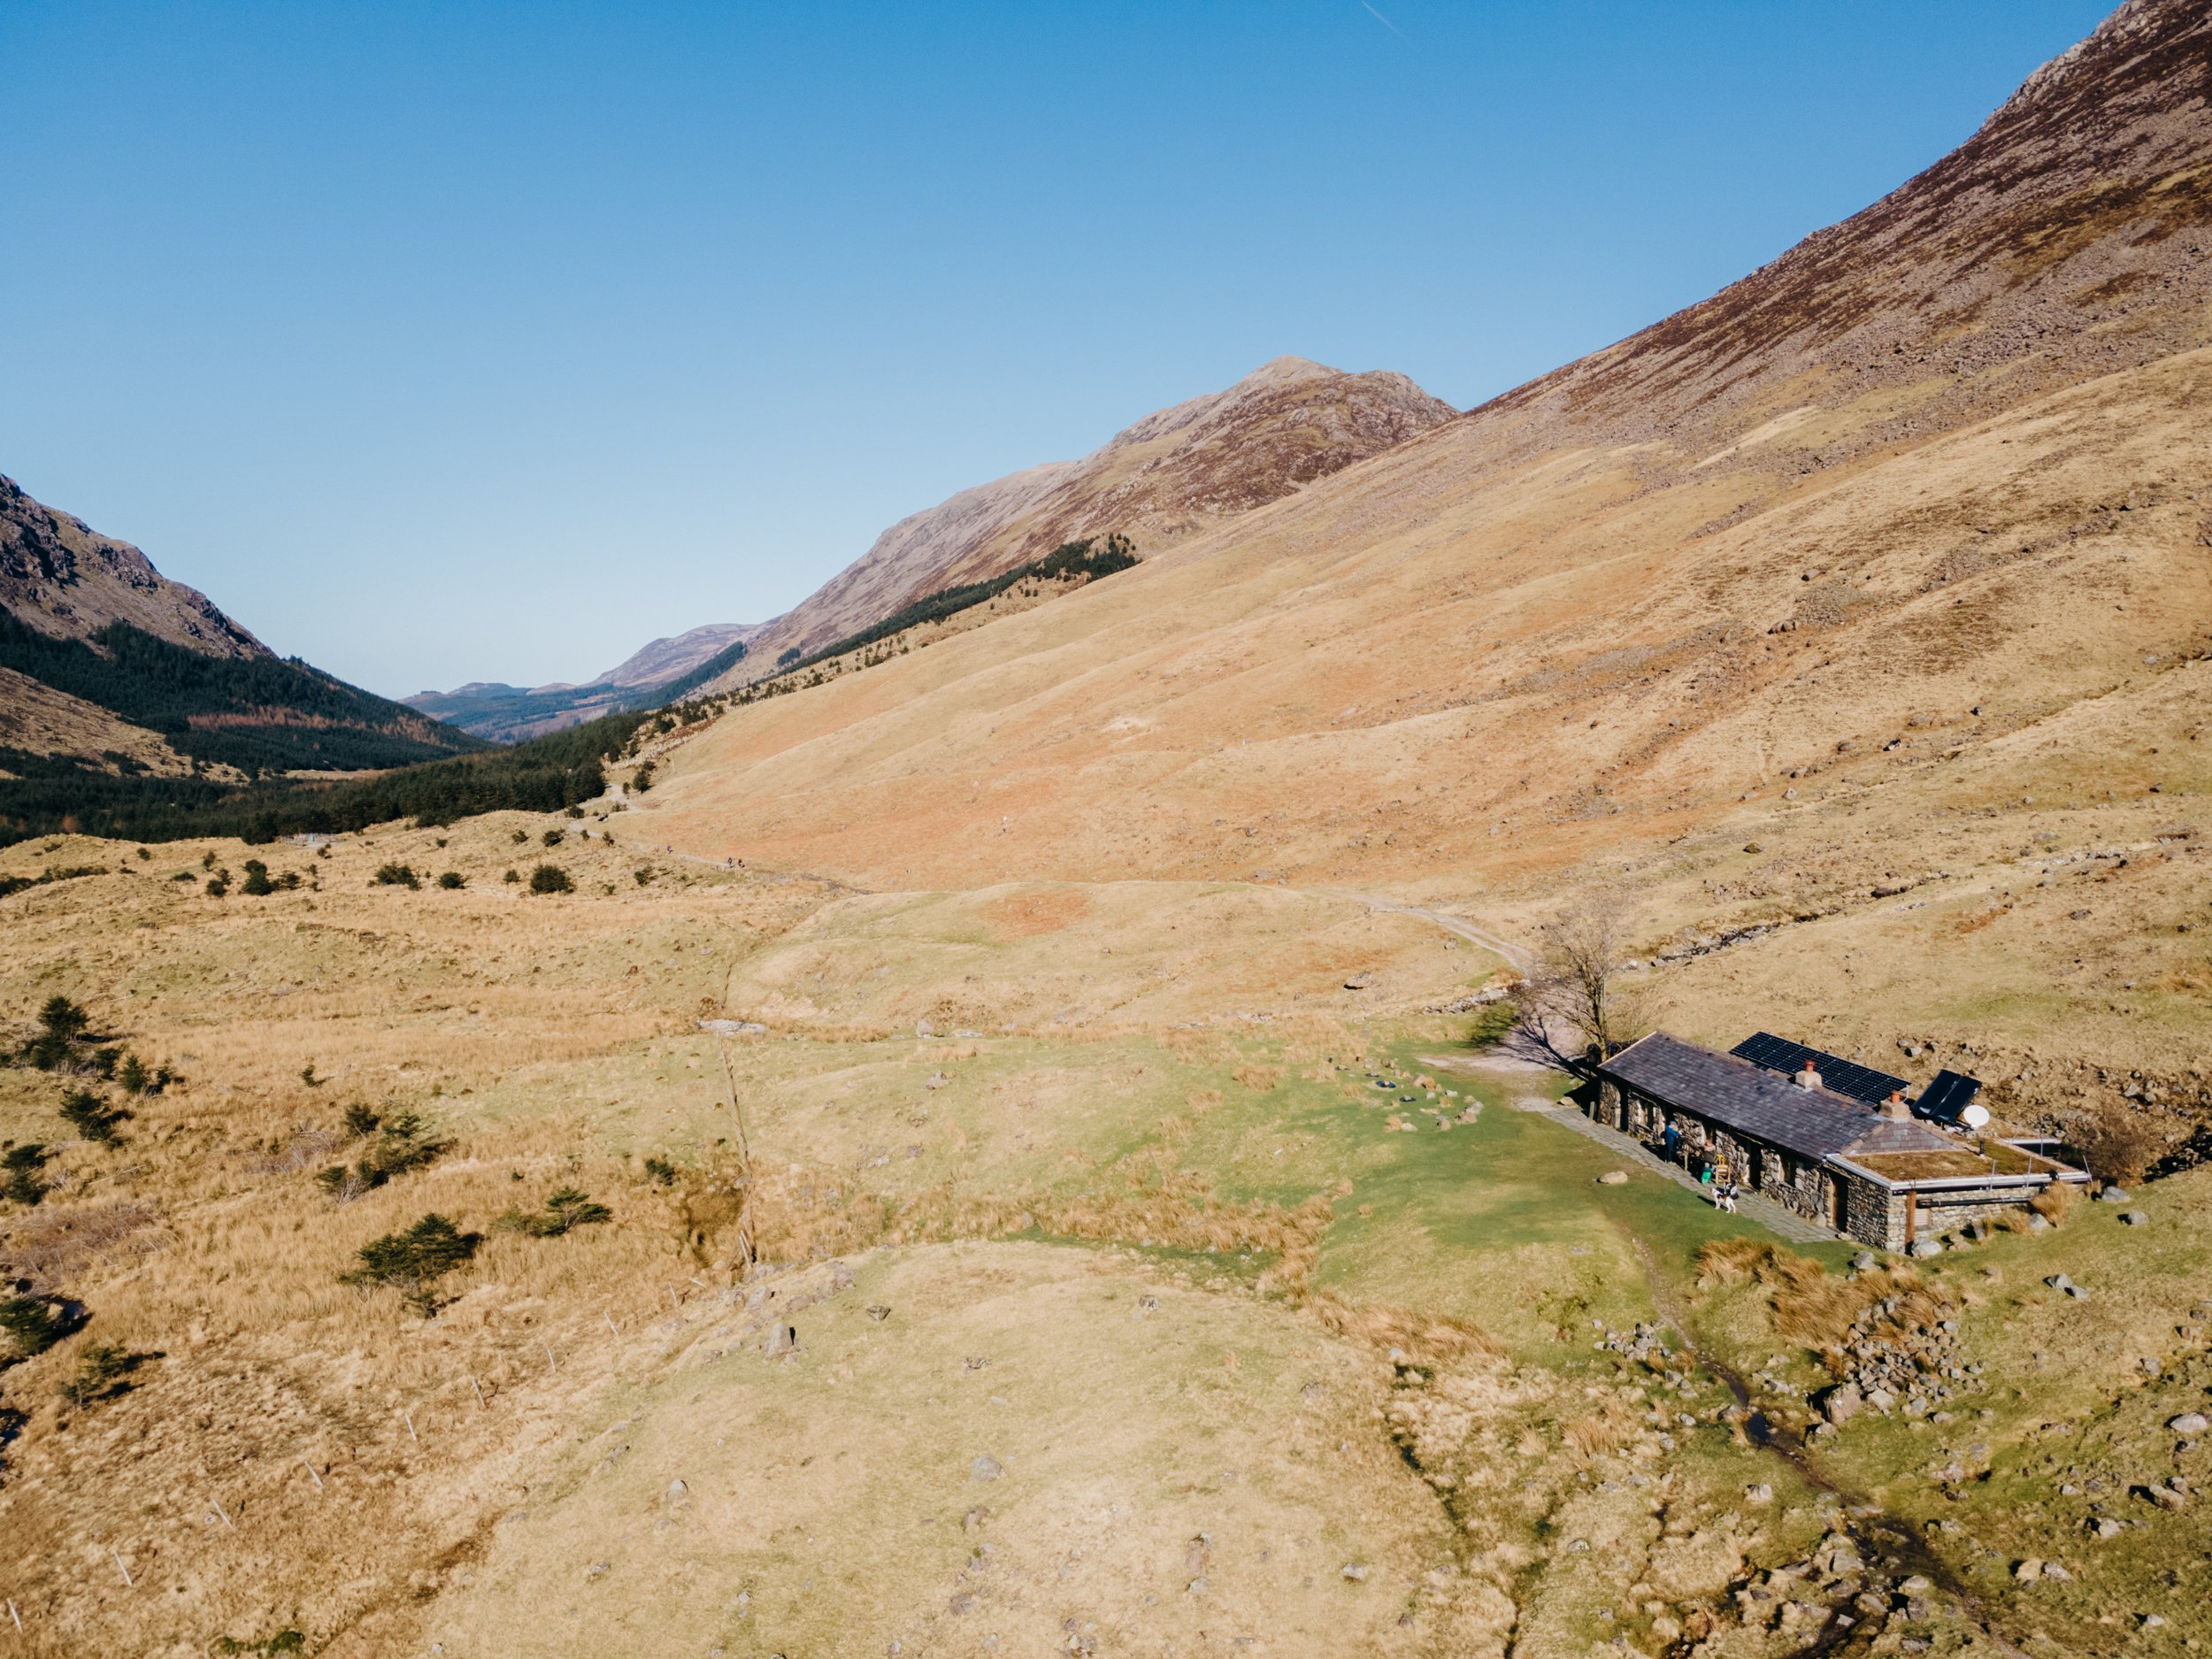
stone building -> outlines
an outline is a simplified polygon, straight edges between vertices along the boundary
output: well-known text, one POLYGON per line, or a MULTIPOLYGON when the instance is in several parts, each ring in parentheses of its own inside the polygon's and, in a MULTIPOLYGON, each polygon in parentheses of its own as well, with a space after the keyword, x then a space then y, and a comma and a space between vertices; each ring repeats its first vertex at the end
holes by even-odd
POLYGON ((1905 1081, 1762 1033, 1725 1055, 1656 1032, 1630 1045, 1599 1068, 1599 1087, 1584 1110, 1597 1121, 1639 1140, 1652 1141, 1674 1126, 1686 1159, 1724 1161, 1742 1186, 1852 1239, 1890 1251, 2026 1205, 2054 1181, 2085 1182, 2087 1175, 2008 1141, 1961 1138, 1917 1121, 1904 1097, 1905 1081))

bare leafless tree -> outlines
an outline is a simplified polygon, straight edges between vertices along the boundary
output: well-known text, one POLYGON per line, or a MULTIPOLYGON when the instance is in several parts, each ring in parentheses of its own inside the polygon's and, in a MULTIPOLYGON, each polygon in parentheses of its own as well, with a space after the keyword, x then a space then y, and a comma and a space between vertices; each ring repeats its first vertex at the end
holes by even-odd
POLYGON ((1543 946, 1540 960, 1513 989, 1514 1025, 1508 1042, 1523 1056, 1578 1076, 1587 1076, 1594 1064, 1608 1059, 1640 1033, 1632 995, 1621 984, 1627 938, 1618 906, 1594 901, 1558 915, 1540 929, 1543 946))

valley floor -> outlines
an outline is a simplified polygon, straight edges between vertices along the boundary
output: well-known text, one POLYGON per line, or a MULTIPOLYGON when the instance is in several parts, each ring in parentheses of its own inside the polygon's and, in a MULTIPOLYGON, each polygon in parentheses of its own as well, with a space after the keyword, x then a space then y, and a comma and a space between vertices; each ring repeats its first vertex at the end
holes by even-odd
MULTIPOLYGON (((22 1028, 57 994, 88 1009, 92 1035, 180 1075, 157 1094, 22 1066, 0 1071, 0 1133, 47 1148, 35 1201, 9 1203, 3 1247, 20 1292, 82 1313, 81 1328, 0 1375, 12 1426, 0 1494, 0 1581, 32 1653, 304 1651, 319 1654, 1409 1653, 2129 1652, 2208 1635, 2202 1435, 2165 1426, 2208 1400, 2206 1174, 2154 1183, 2125 1229, 2108 1205, 1930 1263, 1856 1271, 1842 1245, 1789 1247, 1553 1119, 1561 1079, 1490 1063, 1469 1015, 1435 1014, 1502 964, 1433 920, 1340 895, 1223 883, 1049 883, 897 895, 637 852, 643 817, 617 813, 343 836, 326 849, 63 842, 14 849, 8 870, 88 870, 11 895, 2 998, 22 1028), (1818 1433, 1812 1400, 1854 1351, 1926 1352, 1952 1397, 1818 1433), (478 1238, 472 1259, 429 1285, 429 1319, 395 1290, 342 1285, 362 1247, 433 1212, 478 1238), (73 1086, 129 1110, 111 1145, 74 1134, 58 1110, 73 1086), (406 1112, 426 1156, 365 1179, 406 1112), (100 1387, 63 1397, 99 1343, 130 1356, 100 1387), (609 1212, 555 1228, 563 1187, 609 1212), (235 883, 254 856, 278 890, 247 897, 235 883), (530 893, 538 864, 565 871, 571 893, 530 893)), ((1687 998, 1704 956, 1655 973, 1687 998)))

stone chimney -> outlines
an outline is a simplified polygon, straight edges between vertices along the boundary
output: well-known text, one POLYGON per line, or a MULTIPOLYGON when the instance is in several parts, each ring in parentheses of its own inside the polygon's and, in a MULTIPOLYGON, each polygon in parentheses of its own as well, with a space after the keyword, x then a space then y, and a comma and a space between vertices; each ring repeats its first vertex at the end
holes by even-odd
POLYGON ((1801 1071, 1794 1075, 1793 1080, 1800 1087, 1809 1090, 1821 1088, 1823 1080, 1813 1061, 1808 1057, 1801 1071))
POLYGON ((1901 1090, 1893 1090, 1879 1110, 1883 1118, 1891 1121, 1903 1122, 1911 1120, 1911 1113, 1901 1090))

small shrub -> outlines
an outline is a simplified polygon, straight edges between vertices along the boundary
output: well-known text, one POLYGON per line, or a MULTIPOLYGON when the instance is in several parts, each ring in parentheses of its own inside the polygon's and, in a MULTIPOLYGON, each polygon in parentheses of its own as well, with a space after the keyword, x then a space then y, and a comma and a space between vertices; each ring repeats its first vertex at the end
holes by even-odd
POLYGON ((342 1202, 388 1183, 394 1178, 434 1163, 450 1144, 434 1136, 430 1125, 418 1112, 401 1111, 386 1119, 359 1105, 349 1109, 343 1123, 353 1138, 375 1137, 353 1166, 333 1165, 318 1173, 315 1180, 324 1190, 342 1202))
POLYGON ((68 1333, 66 1325, 50 1303, 38 1296, 13 1295, 0 1301, 0 1329, 12 1342, 19 1358, 30 1358, 46 1351, 68 1333))
POLYGON ((456 871, 449 871, 441 874, 437 880, 437 885, 441 889, 451 891, 465 888, 466 885, 465 878, 456 871))
POLYGON ((151 856, 150 849, 142 846, 136 849, 136 856, 142 861, 150 861, 151 856))
POLYGON ((247 895, 255 896, 267 895, 277 890, 276 884, 270 879, 267 864, 257 859, 250 859, 245 862, 246 877, 241 890, 247 895))
POLYGON ((382 886, 403 886, 411 890, 419 888, 420 879, 408 864, 396 863, 386 863, 380 867, 373 879, 373 885, 382 886))
POLYGON ((650 867, 641 867, 634 872, 634 878, 637 885, 642 887, 649 884, 654 874, 650 867))
POLYGON ((510 867, 503 872, 503 881, 509 884, 518 883, 521 879, 518 871, 513 867, 510 867))
POLYGON ((28 1143, 10 1148, 0 1157, 0 1194, 25 1207, 35 1206, 42 1200, 47 1189, 41 1174, 50 1154, 42 1143, 28 1143))
POLYGON ((117 1126, 133 1116, 127 1109, 108 1106, 101 1097, 88 1090, 71 1090, 65 1093, 59 1109, 61 1116, 84 1140, 102 1144, 114 1144, 118 1140, 117 1126))
POLYGON ((211 871, 216 865, 216 853, 211 849, 204 853, 202 863, 202 869, 211 871))
POLYGON ((227 879, 219 875, 208 879, 204 889, 206 895, 211 898, 219 899, 226 897, 229 889, 227 879))
POLYGON ((528 839, 527 833, 520 828, 517 828, 511 832, 511 838, 512 844, 518 845, 525 844, 528 839))
POLYGON ((494 1224, 504 1231, 518 1231, 538 1239, 561 1236, 575 1226, 603 1223, 612 1219, 608 1207, 591 1201, 585 1193, 572 1187, 562 1187, 549 1196, 542 1211, 526 1213, 511 1208, 494 1224))
POLYGON ((565 838, 565 832, 558 828, 548 828, 542 834, 541 838, 542 844, 549 849, 560 845, 565 838))
POLYGON ((126 1379, 150 1357, 115 1343, 89 1344, 80 1352, 77 1373, 59 1389, 62 1398, 73 1407, 82 1409, 128 1391, 132 1385, 126 1379))
POLYGON ((677 1179, 678 1170, 669 1160, 656 1155, 647 1156, 643 1164, 647 1178, 652 1184, 664 1187, 672 1186, 677 1179))
POLYGON ((2167 1139, 2157 1122, 2126 1102, 2093 1108, 2068 1126, 2067 1139, 2080 1151, 2089 1171, 2102 1181, 2127 1186, 2139 1182, 2166 1149, 2167 1139))
POLYGON ((586 815, 582 806, 572 804, 565 809, 565 816, 572 820, 582 820, 586 815))
POLYGON ((239 1655, 265 1655, 272 1659, 286 1655, 305 1655, 307 1641, 303 1632, 294 1627, 288 1627, 267 1638, 257 1640, 242 1640, 227 1636, 218 1639, 215 1652, 227 1657, 239 1655))
POLYGON ((400 1289, 409 1304, 427 1317, 437 1309, 433 1289, 437 1280, 471 1261, 480 1241, 480 1234, 461 1233, 449 1218, 432 1211, 404 1230, 373 1240, 357 1250, 359 1266, 341 1276, 341 1282, 369 1288, 389 1287, 400 1289))
MULTIPOLYGON (((655 763, 649 760, 639 766, 631 781, 630 787, 634 793, 642 794, 649 791, 652 787, 656 770, 655 763)), ((664 731, 672 728, 672 721, 660 727, 664 731)))
POLYGON ((2078 1187, 2054 1181, 2048 1185, 2030 1202, 2030 1208, 2054 1225, 2062 1225, 2070 1211, 2081 1191, 2078 1187))
POLYGON ((88 1042, 89 1014, 65 995, 57 994, 47 999, 39 1014, 40 1031, 19 1053, 20 1062, 47 1071, 72 1067, 79 1056, 81 1047, 88 1042))
POLYGON ((113 1079, 128 1094, 142 1096, 157 1095, 178 1079, 166 1067, 150 1067, 134 1053, 125 1053, 111 1073, 113 1079))
POLYGON ((555 865, 541 863, 534 869, 528 883, 530 891, 534 894, 565 894, 573 892, 573 883, 564 869, 555 865))

